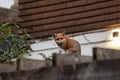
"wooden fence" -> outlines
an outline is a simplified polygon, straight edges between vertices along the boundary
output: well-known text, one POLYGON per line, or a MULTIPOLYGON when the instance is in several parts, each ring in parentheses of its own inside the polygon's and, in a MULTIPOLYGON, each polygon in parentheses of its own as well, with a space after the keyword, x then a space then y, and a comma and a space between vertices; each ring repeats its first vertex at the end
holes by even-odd
POLYGON ((44 37, 48 37, 52 35, 53 33, 66 31, 68 35, 70 33, 89 31, 92 30, 108 28, 107 26, 113 24, 119 23, 120 21, 120 0, 19 0, 19 14, 20 20, 19 22, 23 29, 24 27, 28 33, 33 37, 37 39, 37 38, 39 39, 44 37))

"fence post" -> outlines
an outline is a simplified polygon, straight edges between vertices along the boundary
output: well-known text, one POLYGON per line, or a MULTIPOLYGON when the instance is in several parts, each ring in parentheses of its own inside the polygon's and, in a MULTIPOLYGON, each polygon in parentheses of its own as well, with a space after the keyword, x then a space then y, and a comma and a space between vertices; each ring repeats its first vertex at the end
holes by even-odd
POLYGON ((52 66, 57 66, 57 62, 56 64, 57 60, 56 62, 57 58, 56 60, 57 56, 57 53, 53 53, 52 56, 52 66))

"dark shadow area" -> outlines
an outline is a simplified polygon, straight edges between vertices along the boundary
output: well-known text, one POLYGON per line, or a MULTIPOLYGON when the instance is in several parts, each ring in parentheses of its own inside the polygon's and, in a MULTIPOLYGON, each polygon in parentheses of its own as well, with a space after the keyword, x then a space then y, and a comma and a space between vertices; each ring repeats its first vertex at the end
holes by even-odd
POLYGON ((49 67, 38 69, 31 70, 18 72, 2 73, 1 74, 2 80, 119 80, 120 78, 120 67, 119 69, 120 63, 120 59, 114 59, 114 60, 98 61, 96 62, 84 63, 76 65, 76 69, 72 69, 74 68, 70 65, 65 66, 61 69, 60 67, 49 67))

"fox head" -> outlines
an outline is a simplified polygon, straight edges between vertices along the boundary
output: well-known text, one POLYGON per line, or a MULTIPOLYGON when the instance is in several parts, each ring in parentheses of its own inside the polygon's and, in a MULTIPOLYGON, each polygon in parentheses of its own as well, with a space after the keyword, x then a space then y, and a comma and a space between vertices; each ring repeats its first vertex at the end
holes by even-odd
POLYGON ((56 34, 55 32, 54 36, 54 38, 55 42, 59 45, 62 45, 66 42, 65 35, 64 33, 60 33, 56 34))

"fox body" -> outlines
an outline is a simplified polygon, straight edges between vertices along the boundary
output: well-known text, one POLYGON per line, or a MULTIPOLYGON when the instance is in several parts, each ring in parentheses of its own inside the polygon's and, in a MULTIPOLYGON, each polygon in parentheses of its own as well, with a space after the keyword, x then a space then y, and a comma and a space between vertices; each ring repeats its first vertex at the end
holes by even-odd
POLYGON ((67 36, 63 33, 57 33, 59 34, 54 34, 54 38, 56 43, 57 43, 58 46, 64 50, 65 50, 66 55, 67 54, 70 54, 76 56, 80 55, 81 54, 81 50, 80 43, 77 41, 67 36))

